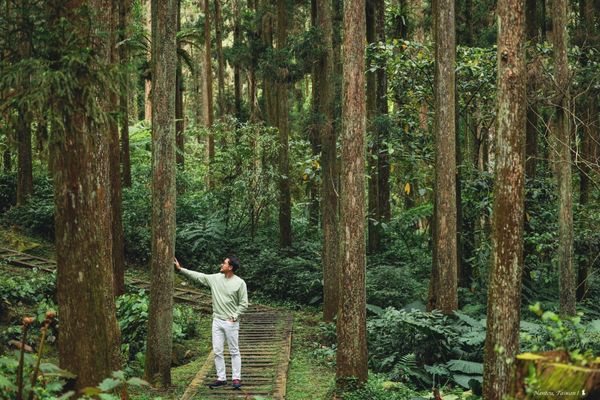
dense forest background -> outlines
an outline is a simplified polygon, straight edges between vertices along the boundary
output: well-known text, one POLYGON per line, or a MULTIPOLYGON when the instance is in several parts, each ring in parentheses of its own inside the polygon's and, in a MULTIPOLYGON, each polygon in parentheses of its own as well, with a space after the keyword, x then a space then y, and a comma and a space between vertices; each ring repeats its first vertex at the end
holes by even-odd
MULTIPOLYGON (((410 398, 437 390, 497 400, 514 390, 516 353, 563 350, 566 365, 591 366, 600 351, 600 185, 600 5, 597 0, 476 0, 372 0, 362 1, 320 0, 38 1, 0 0, 0 152, 0 216, 6 248, 17 235, 55 245, 58 273, 52 277, 0 274, 2 341, 20 340, 21 306, 57 310, 61 332, 56 356, 61 367, 78 373, 77 388, 97 384, 112 371, 122 369, 156 384, 171 385, 171 342, 193 336, 192 315, 173 306, 172 257, 201 272, 212 272, 227 254, 239 256, 251 298, 318 316, 308 348, 316 364, 337 373, 337 389, 348 398, 410 398), (125 282, 131 276, 150 276, 152 295, 134 293, 125 282), (135 318, 140 303, 149 311, 143 320, 135 318), (80 357, 92 349, 103 357, 80 357)), ((528 376, 529 395, 549 382, 528 376)), ((587 378, 572 390, 599 388, 587 378)), ((336 389, 330 382, 324 389, 330 399, 336 389)))

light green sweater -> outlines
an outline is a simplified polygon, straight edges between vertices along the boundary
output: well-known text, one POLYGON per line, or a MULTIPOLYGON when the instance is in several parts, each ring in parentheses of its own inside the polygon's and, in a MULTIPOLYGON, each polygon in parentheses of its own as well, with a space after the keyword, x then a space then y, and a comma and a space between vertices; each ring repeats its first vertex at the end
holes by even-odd
POLYGON ((232 318, 236 319, 248 309, 248 300, 247 289, 245 281, 239 277, 235 275, 227 279, 223 273, 206 274, 181 268, 180 272, 187 277, 204 285, 210 287, 213 301, 212 307, 213 311, 213 317, 224 320, 232 318))

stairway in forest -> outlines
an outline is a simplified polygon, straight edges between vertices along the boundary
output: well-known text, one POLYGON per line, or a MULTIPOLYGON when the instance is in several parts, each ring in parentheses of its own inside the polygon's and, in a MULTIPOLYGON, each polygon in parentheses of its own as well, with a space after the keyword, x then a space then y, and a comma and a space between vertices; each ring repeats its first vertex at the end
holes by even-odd
MULTIPOLYGON (((210 390, 207 385, 216 379, 213 352, 209 354, 203 366, 196 375, 181 398, 181 400, 220 399, 284 399, 286 394, 287 374, 290 356, 293 319, 289 313, 266 308, 262 310, 254 310, 244 315, 240 321, 239 345, 242 358, 242 390, 236 390, 229 386, 210 390)), ((231 384, 231 367, 230 358, 226 347, 224 352, 228 377, 228 383, 231 384)))
MULTIPOLYGON (((240 320, 239 342, 242 359, 242 390, 233 390, 231 386, 212 390, 206 385, 215 380, 214 355, 211 351, 202 367, 188 386, 180 400, 221 399, 268 399, 281 400, 285 399, 288 367, 290 358, 293 316, 288 312, 261 305, 251 304, 247 312, 240 320)), ((24 268, 36 268, 42 271, 52 273, 56 268, 55 261, 0 247, 0 260, 4 260, 11 265, 24 268)), ((211 312, 211 299, 209 294, 201 291, 187 288, 175 288, 174 301, 186 303, 205 312, 211 312)), ((150 282, 140 279, 128 279, 127 283, 141 289, 149 290, 150 282)), ((227 370, 230 375, 231 367, 227 347, 225 347, 225 357, 227 370)))

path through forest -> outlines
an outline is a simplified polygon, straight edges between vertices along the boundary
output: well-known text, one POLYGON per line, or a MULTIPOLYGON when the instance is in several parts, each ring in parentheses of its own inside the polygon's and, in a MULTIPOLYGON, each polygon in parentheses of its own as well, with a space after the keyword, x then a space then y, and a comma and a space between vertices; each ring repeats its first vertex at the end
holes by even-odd
MULTIPOLYGON (((211 398, 218 399, 241 398, 281 399, 285 399, 288 369, 291 351, 291 339, 293 324, 293 318, 291 313, 262 305, 252 304, 240 322, 240 348, 243 361, 242 372, 242 390, 234 390, 229 387, 215 390, 208 389, 206 385, 215 379, 214 356, 212 351, 207 357, 203 365, 188 386, 180 400, 186 400, 211 398)), ((17 267, 32 268, 51 273, 56 269, 56 261, 34 256, 14 250, 0 247, 0 258, 17 267)), ((211 299, 209 294, 202 291, 185 288, 175 288, 174 299, 178 302, 186 303, 199 310, 210 313, 211 307, 211 299)), ((128 279, 127 283, 149 291, 150 282, 139 279, 128 279)), ((227 370, 231 371, 230 357, 225 349, 227 370)))

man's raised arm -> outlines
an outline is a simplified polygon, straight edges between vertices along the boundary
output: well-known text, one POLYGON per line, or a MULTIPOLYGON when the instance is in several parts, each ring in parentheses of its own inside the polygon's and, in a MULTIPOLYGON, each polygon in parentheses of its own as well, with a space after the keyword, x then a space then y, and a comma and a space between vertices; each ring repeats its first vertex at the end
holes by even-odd
POLYGON ((174 260, 175 269, 180 272, 185 276, 194 281, 196 281, 206 286, 210 287, 210 282, 209 275, 202 273, 186 269, 182 267, 179 263, 177 259, 174 260))

